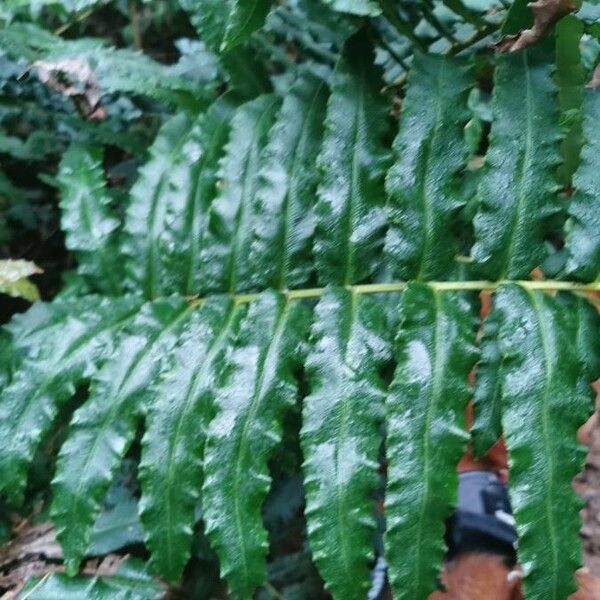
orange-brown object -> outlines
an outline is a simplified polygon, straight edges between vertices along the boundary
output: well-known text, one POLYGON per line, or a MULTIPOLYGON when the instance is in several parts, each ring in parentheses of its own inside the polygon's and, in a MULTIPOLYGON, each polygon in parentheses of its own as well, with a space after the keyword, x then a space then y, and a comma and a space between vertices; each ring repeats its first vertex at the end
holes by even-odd
MULTIPOLYGON (((446 587, 446 592, 436 592, 430 595, 429 600, 522 600, 521 583, 519 572, 508 568, 498 556, 472 553, 463 555, 446 566, 443 576, 443 580, 446 587)), ((589 574, 585 568, 577 572, 577 581, 580 589, 570 596, 568 600, 600 600, 600 579, 589 574)))
MULTIPOLYGON (((520 589, 520 579, 518 571, 511 571, 504 563, 500 557, 489 554, 479 554, 474 553, 463 555, 447 565, 443 575, 443 579, 447 592, 436 592, 429 596, 429 600, 522 600, 520 589)), ((588 600, 580 598, 576 600, 588 600)))
POLYGON ((534 22, 533 27, 529 29, 521 30, 518 34, 506 36, 492 47, 500 52, 514 52, 531 46, 538 41, 551 26, 563 17, 577 9, 576 3, 572 0, 537 0, 528 4, 534 15, 534 22))
POLYGON ((600 579, 589 574, 586 569, 581 569, 577 574, 577 579, 579 586, 579 591, 572 595, 569 600, 600 600, 600 579))

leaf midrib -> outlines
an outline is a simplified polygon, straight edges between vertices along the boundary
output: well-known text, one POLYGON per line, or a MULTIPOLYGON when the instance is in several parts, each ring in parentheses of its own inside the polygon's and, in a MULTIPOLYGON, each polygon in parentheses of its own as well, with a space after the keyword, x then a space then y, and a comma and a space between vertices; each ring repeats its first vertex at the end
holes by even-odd
POLYGON ((263 120, 267 117, 271 117, 271 109, 278 100, 274 96, 269 103, 265 106, 252 131, 252 138, 248 153, 244 159, 242 186, 239 205, 235 220, 235 230, 233 236, 229 261, 229 293, 234 295, 237 282, 238 274, 237 263, 240 246, 240 236, 245 234, 243 230, 247 217, 247 213, 251 211, 250 200, 246 199, 249 195, 248 190, 254 187, 253 193, 256 188, 256 173, 250 167, 256 163, 260 154, 259 143, 264 134, 262 127, 263 120))
POLYGON ((525 78, 527 125, 524 153, 519 173, 518 200, 511 222, 508 247, 505 256, 504 265, 499 279, 504 279, 510 274, 512 265, 514 258, 514 247, 518 237, 517 232, 521 230, 523 219, 523 212, 525 201, 524 181, 531 168, 531 158, 533 142, 533 124, 534 114, 532 96, 532 85, 528 57, 528 50, 522 51, 522 57, 525 74, 525 78))
POLYGON ((247 431, 250 423, 254 423, 256 414, 264 396, 264 384, 265 372, 264 365, 272 359, 274 354, 278 356, 282 336, 285 330, 290 303, 286 302, 278 316, 271 342, 264 358, 261 362, 260 373, 250 404, 247 415, 244 416, 238 444, 236 448, 233 488, 235 523, 238 536, 242 550, 242 561, 243 559, 246 585, 250 585, 246 555, 246 545, 243 531, 240 507, 240 496, 239 491, 243 457, 246 455, 248 438, 247 431))
POLYGON ((202 361, 202 365, 193 378, 186 394, 183 408, 180 413, 172 443, 169 446, 167 465, 167 519, 169 526, 167 529, 169 561, 172 562, 173 551, 172 534, 173 530, 171 526, 172 520, 172 500, 170 491, 177 488, 173 484, 175 462, 174 464, 173 455, 181 437, 181 428, 187 414, 193 406, 194 401, 198 396, 199 391, 203 385, 206 385, 206 376, 208 369, 212 366, 214 358, 223 347, 228 336, 235 312, 235 307, 232 303, 229 308, 229 312, 221 330, 211 344, 208 351, 202 361))
POLYGON ((302 128, 300 138, 296 150, 290 174, 290 185, 288 194, 286 194, 283 217, 283 255, 279 277, 279 289, 286 289, 286 277, 289 272, 290 254, 289 233, 291 229, 290 216, 291 208, 298 206, 299 202, 295 201, 299 195, 297 189, 297 179, 296 174, 301 163, 300 158, 304 153, 308 138, 309 125, 312 121, 312 116, 325 83, 321 82, 317 87, 309 106, 302 128))
MULTIPOLYGON (((150 205, 148 231, 145 242, 147 255, 146 260, 146 280, 143 284, 149 299, 155 298, 156 288, 156 273, 157 267, 155 254, 157 244, 153 243, 157 236, 157 212, 159 201, 161 197, 165 181, 172 171, 163 169, 160 175, 158 183, 154 189, 151 199, 150 205)), ((171 166, 179 152, 183 147, 188 138, 189 134, 180 136, 168 155, 168 160, 167 164, 171 166)), ((137 183, 142 180, 138 179, 137 183)))
MULTIPOLYGON (((117 401, 113 400, 112 405, 105 418, 98 429, 91 447, 87 453, 83 465, 82 472, 86 472, 90 462, 90 457, 94 456, 100 439, 105 433, 107 429, 107 424, 113 423, 116 415, 122 404, 122 397, 117 401)), ((189 306, 174 316, 172 321, 165 326, 151 342, 149 353, 156 346, 161 343, 162 339, 176 327, 178 323, 194 309, 194 306, 189 306)), ((71 504, 69 514, 74 514, 78 507, 81 495, 81 491, 85 478, 80 476, 74 492, 71 497, 71 504)), ((123 381, 128 380, 145 356, 147 352, 141 352, 136 358, 123 379, 123 381)))
POLYGON ((548 399, 550 384, 554 374, 554 369, 550 357, 550 342, 545 320, 542 314, 543 309, 538 294, 528 292, 532 302, 538 323, 544 356, 545 378, 541 409, 542 415, 542 432, 544 443, 544 454, 548 477, 548 493, 544 494, 545 502, 545 509, 549 526, 548 532, 552 556, 552 565, 549 570, 552 583, 552 599, 559 600, 559 593, 557 575, 560 571, 560 563, 556 539, 556 529, 552 508, 554 484, 554 459, 552 446, 550 442, 551 438, 551 428, 549 422, 549 412, 548 399))
MULTIPOLYGON (((345 482, 340 480, 340 444, 346 437, 349 421, 350 403, 347 397, 343 396, 340 400, 341 404, 341 412, 340 419, 335 438, 336 482, 337 527, 344 567, 345 577, 351 581, 354 575, 352 572, 352 564, 348 557, 350 551, 346 534, 347 527, 344 526, 348 513, 346 509, 346 495, 349 485, 347 481, 345 482)), ((351 293, 350 298, 349 330, 345 342, 344 355, 342 363, 345 368, 350 368, 349 363, 349 357, 350 347, 353 337, 355 325, 358 299, 356 294, 351 293)))
POLYGON ((354 140, 352 152, 350 193, 348 199, 348 208, 346 222, 346 231, 344 237, 346 241, 346 257, 343 282, 345 286, 351 284, 353 279, 353 270, 354 247, 351 234, 354 228, 355 222, 357 203, 361 200, 357 198, 357 189, 359 186, 359 170, 360 166, 358 144, 359 133, 364 132, 364 111, 366 87, 366 64, 365 57, 361 56, 359 87, 359 91, 356 95, 358 99, 358 105, 353 124, 353 130, 352 139, 354 140))
POLYGON ((437 148, 436 142, 440 132, 440 125, 442 118, 442 104, 443 94, 440 92, 446 69, 446 56, 441 59, 438 73, 436 91, 436 113, 431 138, 427 139, 425 157, 425 165, 422 172, 425 177, 421 187, 421 195, 424 221, 423 225, 424 237, 420 261, 419 270, 416 276, 417 281, 421 279, 426 266, 432 234, 431 227, 433 210, 430 199, 429 186, 430 181, 427 175, 430 171, 430 161, 434 153, 431 152, 431 148, 437 148))
POLYGON ((415 547, 416 551, 415 566, 413 571, 415 584, 413 588, 417 594, 423 589, 422 572, 422 542, 425 517, 430 501, 431 475, 430 452, 430 434, 434 412, 437 408, 441 393, 441 383, 444 379, 446 362, 442 359, 442 337, 443 333, 441 300, 438 292, 433 293, 436 314, 435 319, 434 346, 434 365, 432 381, 431 397, 425 413, 424 441, 423 446, 423 460, 425 467, 425 487, 419 513, 415 547))

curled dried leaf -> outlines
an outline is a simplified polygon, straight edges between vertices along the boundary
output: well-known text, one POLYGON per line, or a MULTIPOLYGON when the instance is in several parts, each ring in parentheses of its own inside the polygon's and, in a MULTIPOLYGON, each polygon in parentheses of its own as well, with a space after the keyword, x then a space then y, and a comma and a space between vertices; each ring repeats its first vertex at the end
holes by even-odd
POLYGON ((33 263, 25 260, 8 260, 0 260, 0 293, 16 297, 21 297, 33 301, 39 299, 39 292, 36 286, 26 278, 32 275, 42 273, 42 270, 33 263))
POLYGON ((551 26, 563 17, 577 9, 577 6, 574 0, 538 0, 527 5, 534 14, 534 23, 532 27, 521 31, 515 35, 507 35, 494 45, 494 48, 500 52, 514 52, 531 46, 537 42, 551 26))
POLYGON ((593 89, 595 90, 600 89, 600 64, 598 65, 597 65, 592 75, 591 79, 587 85, 588 88, 593 89))
POLYGON ((101 104, 101 90, 94 71, 86 60, 79 58, 65 58, 58 60, 39 60, 34 63, 39 79, 50 88, 64 95, 72 98, 79 110, 85 118, 97 120, 105 117, 105 111, 101 104))

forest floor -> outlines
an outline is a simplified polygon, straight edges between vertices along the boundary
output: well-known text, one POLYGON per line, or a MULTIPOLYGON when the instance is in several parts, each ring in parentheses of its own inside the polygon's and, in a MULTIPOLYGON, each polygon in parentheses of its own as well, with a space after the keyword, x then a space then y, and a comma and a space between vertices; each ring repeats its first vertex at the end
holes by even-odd
POLYGON ((585 502, 585 506, 582 512, 583 524, 581 532, 584 548, 584 563, 591 574, 600 577, 600 419, 595 418, 588 436, 589 452, 583 472, 575 478, 574 487, 585 502))

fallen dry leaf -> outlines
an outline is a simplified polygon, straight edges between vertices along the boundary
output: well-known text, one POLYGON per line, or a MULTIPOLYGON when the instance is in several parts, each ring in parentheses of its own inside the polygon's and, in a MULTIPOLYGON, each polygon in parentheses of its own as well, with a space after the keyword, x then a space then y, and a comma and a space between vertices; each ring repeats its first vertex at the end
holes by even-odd
POLYGON ((50 88, 73 99, 83 117, 92 120, 100 120, 106 117, 106 112, 101 103, 101 91, 94 72, 86 60, 78 58, 66 58, 61 60, 49 61, 41 60, 34 63, 39 79, 50 88))
POLYGON ((534 23, 532 28, 524 30, 515 35, 506 36, 493 46, 500 52, 512 52, 526 48, 536 43, 551 26, 560 19, 570 13, 576 10, 577 6, 573 0, 539 0, 527 4, 534 14, 534 23))
POLYGON ((594 71, 591 79, 587 86, 587 87, 592 89, 596 89, 600 88, 600 64, 598 65, 597 65, 594 71))

